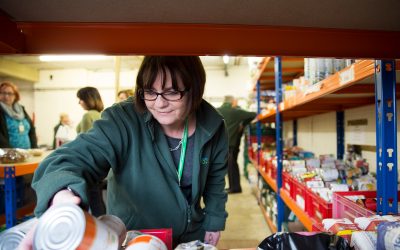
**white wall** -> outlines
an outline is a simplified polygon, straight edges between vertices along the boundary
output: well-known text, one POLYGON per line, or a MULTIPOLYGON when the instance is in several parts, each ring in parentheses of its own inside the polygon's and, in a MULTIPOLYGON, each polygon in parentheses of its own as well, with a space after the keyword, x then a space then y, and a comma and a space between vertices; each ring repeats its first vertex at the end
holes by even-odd
MULTIPOLYGON (((26 108, 30 115, 35 114, 35 122, 39 144, 44 144, 51 145, 53 138, 53 128, 58 122, 60 113, 65 112, 69 114, 75 126, 79 123, 84 111, 78 103, 78 99, 75 94, 80 87, 91 86, 98 88, 106 108, 110 106, 115 102, 115 76, 113 71, 91 71, 83 69, 69 69, 67 70, 44 70, 40 71, 39 82, 35 83, 24 82, 13 79, 8 79, 15 83, 20 89, 21 95, 21 102, 26 108)), ((224 95, 232 95, 242 98, 246 98, 249 92, 248 88, 248 84, 251 80, 247 65, 242 66, 230 66, 228 69, 229 76, 225 76, 224 70, 208 70, 204 97, 216 106, 220 105, 224 95)), ((120 75, 120 89, 129 88, 133 88, 136 80, 137 70, 132 70, 128 71, 122 71, 120 75)))
MULTIPOLYGON (((228 76, 225 76, 224 70, 209 70, 206 72, 207 76, 207 80, 205 88, 204 98, 215 106, 220 106, 222 103, 224 95, 232 95, 238 98, 247 99, 251 89, 250 84, 251 79, 250 76, 249 69, 247 65, 242 65, 240 66, 229 66, 228 71, 228 76)), ((240 103, 240 105, 244 105, 240 103)))

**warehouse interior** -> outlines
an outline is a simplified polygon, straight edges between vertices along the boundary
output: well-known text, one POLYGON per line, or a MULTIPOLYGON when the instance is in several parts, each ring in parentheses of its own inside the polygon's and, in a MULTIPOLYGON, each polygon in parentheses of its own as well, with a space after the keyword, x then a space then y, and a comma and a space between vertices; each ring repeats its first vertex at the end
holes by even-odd
MULTIPOLYGON (((201 56, 210 79, 206 88, 205 98, 217 106, 222 102, 223 95, 237 95, 243 105, 249 107, 254 99, 254 87, 261 76, 252 74, 248 62, 248 58, 256 58, 258 70, 264 66, 263 86, 268 89, 275 89, 272 61, 269 65, 261 65, 275 56, 282 56, 287 68, 296 69, 286 80, 300 77, 304 72, 304 58, 390 59, 400 59, 400 1, 345 1, 323 2, 315 0, 304 2, 260 0, 244 1, 145 1, 125 1, 111 2, 106 0, 74 1, 24 1, 1 0, 0 5, 0 29, 6 32, 0 32, 0 79, 17 81, 29 113, 35 113, 40 139, 43 144, 49 144, 53 136, 47 130, 57 122, 58 115, 67 104, 73 119, 78 121, 83 112, 77 104, 75 93, 77 88, 97 82, 107 97, 105 101, 110 106, 115 100, 116 89, 133 87, 135 73, 144 55, 196 55, 201 56), (39 62, 38 55, 73 55, 78 54, 102 55, 110 58, 93 63, 83 62, 39 62), (230 55, 229 64, 223 62, 223 55, 230 55), (53 103, 53 107, 48 107, 47 101, 53 103)), ((226 228, 217 247, 221 249, 254 248, 266 237, 275 231, 270 229, 260 209, 257 191, 257 170, 253 169, 249 179, 242 176, 243 193, 229 195, 227 207, 229 215, 226 228)), ((332 111, 301 118, 296 122, 298 145, 314 151, 317 156, 336 152, 337 144, 325 142, 336 140, 336 113, 332 111)), ((374 98, 371 102, 345 109, 346 122, 357 120, 367 120, 368 124, 361 129, 348 125, 344 136, 348 143, 367 145, 362 156, 376 165, 374 98)), ((293 138, 294 125, 291 121, 283 122, 284 138, 293 138)), ((375 80, 366 78, 363 83, 370 84, 375 80)), ((245 167, 240 158, 241 170, 245 167)), ((397 84, 400 76, 397 70, 397 84)), ((295 224, 301 228, 301 222, 295 224)), ((241 148, 243 154, 247 149, 241 148)))

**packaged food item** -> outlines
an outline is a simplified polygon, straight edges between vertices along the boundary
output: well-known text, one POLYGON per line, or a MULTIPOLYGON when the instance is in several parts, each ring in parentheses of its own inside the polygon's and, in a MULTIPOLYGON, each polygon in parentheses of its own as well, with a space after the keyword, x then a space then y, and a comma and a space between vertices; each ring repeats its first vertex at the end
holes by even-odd
POLYGON ((217 248, 212 245, 204 243, 198 240, 189 242, 186 243, 182 243, 178 245, 175 249, 176 250, 217 250, 217 248))
POLYGON ((373 215, 375 216, 365 217, 359 217, 354 219, 354 223, 358 226, 357 227, 365 231, 376 231, 379 224, 387 221, 384 217, 377 215, 373 215))
POLYGON ((103 215, 97 218, 102 222, 105 223, 105 224, 116 232, 119 237, 119 244, 121 247, 126 237, 127 232, 126 227, 123 221, 118 217, 114 215, 112 215, 106 214, 108 215, 103 215))
POLYGON ((1 163, 5 164, 12 163, 21 163, 25 161, 29 158, 29 154, 27 150, 16 148, 4 148, 0 149, 0 159, 1 163))
POLYGON ((378 225, 377 245, 376 249, 385 250, 399 249, 400 247, 400 222, 385 222, 378 225))
POLYGON ((119 238, 117 234, 113 229, 103 222, 84 211, 77 205, 70 203, 63 203, 65 204, 53 205, 41 216, 36 228, 33 241, 33 250, 63 250, 84 249, 88 249, 92 250, 96 249, 113 250, 119 250, 119 238))
POLYGON ((38 221, 36 218, 32 218, 9 229, 5 231, 0 234, 0 250, 6 250, 17 249, 18 246, 25 236, 29 231, 38 221))
POLYGON ((167 250, 167 247, 163 241, 157 237, 152 235, 147 234, 143 234, 135 237, 130 241, 128 243, 125 249, 126 250, 167 250))
POLYGON ((357 231, 352 234, 350 246, 354 248, 354 250, 364 250, 377 249, 377 232, 367 231, 357 231))
POLYGON ((359 230, 356 225, 346 218, 341 218, 343 219, 323 219, 322 222, 324 229, 346 239, 350 242, 352 233, 359 230))

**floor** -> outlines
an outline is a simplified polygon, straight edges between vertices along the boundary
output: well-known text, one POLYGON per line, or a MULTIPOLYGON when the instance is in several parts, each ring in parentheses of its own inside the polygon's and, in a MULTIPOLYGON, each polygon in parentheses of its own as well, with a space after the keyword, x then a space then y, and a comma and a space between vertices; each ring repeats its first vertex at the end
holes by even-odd
POLYGON ((228 213, 229 213, 225 230, 222 232, 220 240, 217 246, 218 249, 252 248, 256 248, 260 242, 272 233, 266 223, 256 199, 255 193, 256 181, 256 174, 254 168, 249 169, 250 182, 242 174, 241 179, 242 193, 236 194, 229 194, 228 198, 227 209, 228 213))

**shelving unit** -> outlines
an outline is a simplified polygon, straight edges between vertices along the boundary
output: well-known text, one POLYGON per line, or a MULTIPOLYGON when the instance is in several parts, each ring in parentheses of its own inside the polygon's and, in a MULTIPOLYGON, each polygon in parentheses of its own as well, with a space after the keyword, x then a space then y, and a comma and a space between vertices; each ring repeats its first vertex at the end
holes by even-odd
MULTIPOLYGON (((388 168, 378 168, 378 188, 377 195, 387 201, 392 199, 393 185, 384 184, 384 180, 383 176, 391 175, 397 179, 397 168, 389 166, 397 166, 397 148, 396 143, 391 140, 391 144, 381 138, 384 133, 390 130, 389 135, 395 138, 396 128, 396 107, 395 102, 396 96, 400 91, 396 89, 396 73, 390 70, 395 68, 400 71, 400 61, 388 61, 361 60, 330 76, 313 86, 316 89, 307 94, 299 93, 295 97, 280 101, 281 93, 279 84, 282 80, 280 66, 274 66, 278 69, 276 79, 277 109, 258 115, 258 122, 276 122, 276 128, 279 130, 281 126, 280 118, 284 121, 293 120, 300 118, 334 111, 338 111, 338 117, 341 117, 339 113, 343 114, 342 110, 373 104, 383 103, 381 110, 377 109, 377 113, 376 117, 390 117, 391 118, 379 120, 380 126, 377 120, 377 157, 379 165, 388 166, 388 168), (389 156, 379 157, 379 152, 390 152, 389 156), (375 98, 375 92, 378 93, 375 98)), ((312 225, 316 223, 303 209, 299 207, 286 190, 280 188, 281 178, 279 172, 281 171, 278 164, 278 171, 277 180, 274 180, 261 171, 261 167, 253 161, 260 174, 272 188, 278 189, 277 199, 282 199, 285 204, 292 210, 308 230, 312 231, 312 225)), ((382 202, 378 211, 383 211, 386 215, 388 206, 397 211, 397 196, 396 198, 396 208, 391 204, 382 202)), ((281 161, 280 156, 283 153, 277 148, 277 162, 281 161)), ((276 141, 280 142, 282 139, 278 130, 276 141)), ((281 221, 278 218, 278 223, 277 227, 279 231, 281 221)), ((278 209, 278 216, 283 213, 282 209, 278 209)), ((258 90, 262 87, 257 86, 258 90)))
POLYGON ((5 197, 5 216, 0 216, 0 223, 6 223, 6 228, 10 228, 16 224, 17 220, 17 216, 20 217, 33 211, 35 205, 28 205, 24 207, 17 210, 16 207, 16 186, 15 177, 30 174, 32 174, 38 166, 39 164, 50 152, 46 152, 40 156, 29 158, 26 162, 20 163, 0 164, 1 171, 0 172, 0 178, 4 178, 5 188, 4 187, 5 197))

